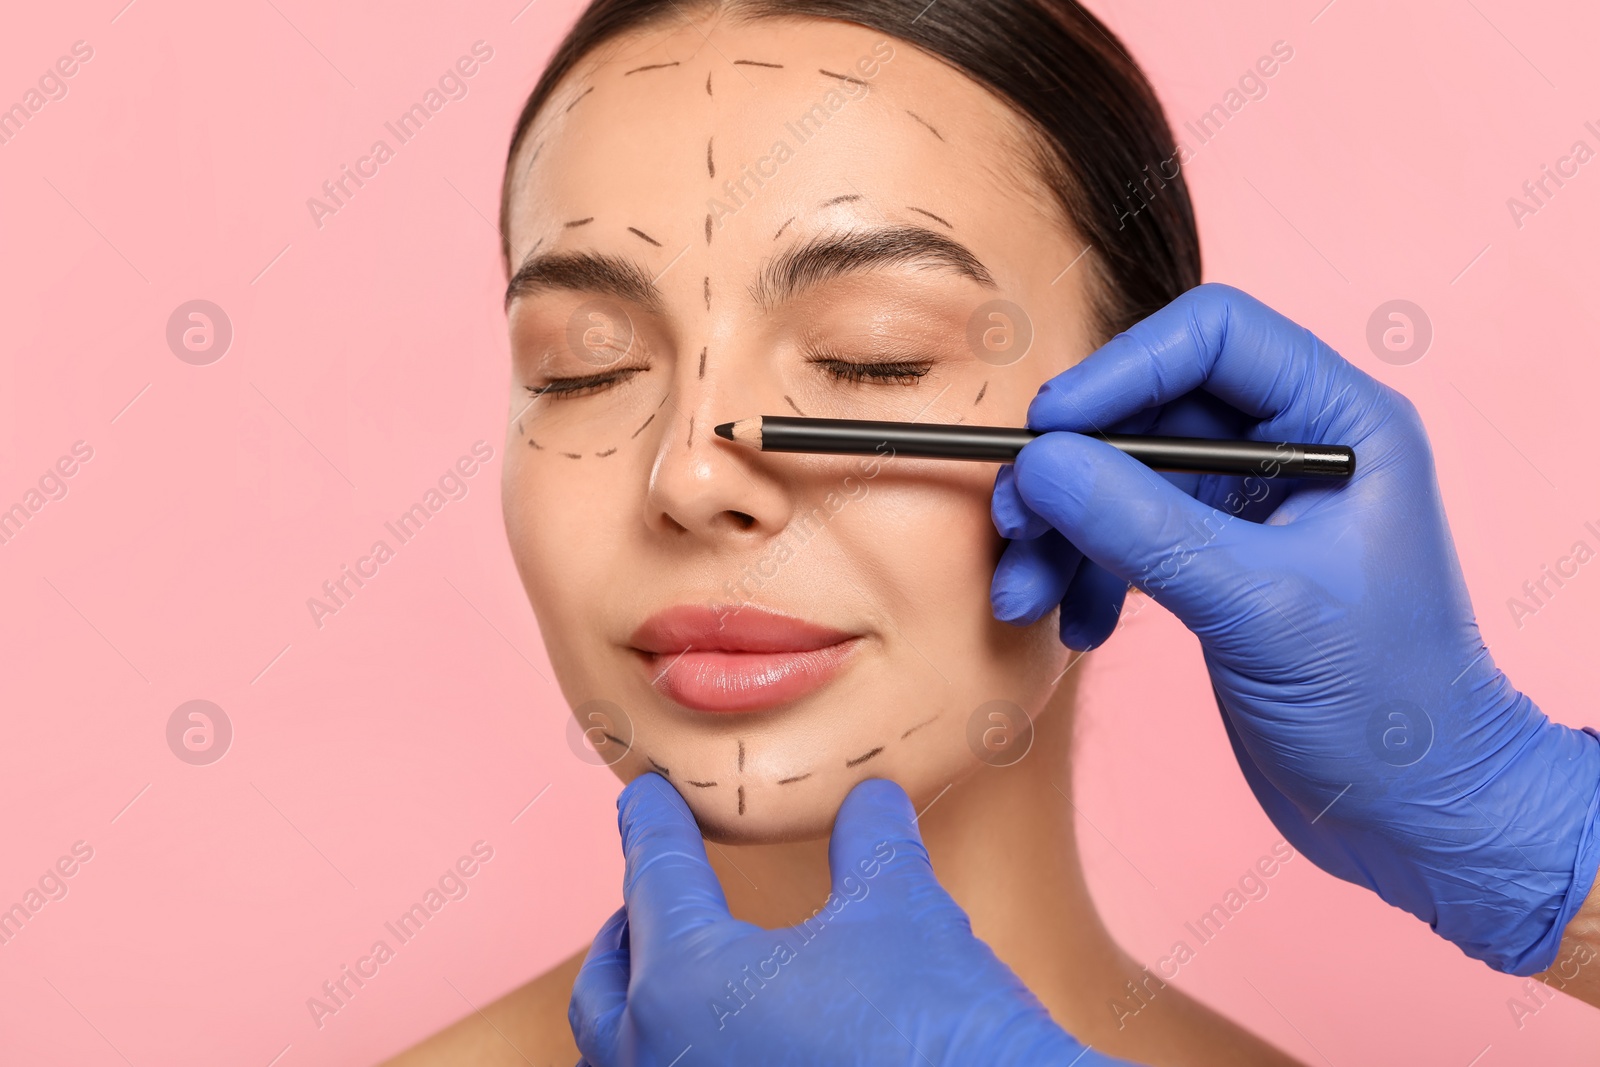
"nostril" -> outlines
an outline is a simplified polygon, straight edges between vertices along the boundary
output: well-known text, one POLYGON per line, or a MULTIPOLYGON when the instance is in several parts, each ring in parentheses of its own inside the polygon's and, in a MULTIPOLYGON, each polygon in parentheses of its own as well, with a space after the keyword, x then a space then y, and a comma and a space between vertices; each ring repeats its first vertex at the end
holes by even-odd
POLYGON ((735 511, 728 512, 743 530, 749 530, 756 522, 754 517, 746 513, 735 511))

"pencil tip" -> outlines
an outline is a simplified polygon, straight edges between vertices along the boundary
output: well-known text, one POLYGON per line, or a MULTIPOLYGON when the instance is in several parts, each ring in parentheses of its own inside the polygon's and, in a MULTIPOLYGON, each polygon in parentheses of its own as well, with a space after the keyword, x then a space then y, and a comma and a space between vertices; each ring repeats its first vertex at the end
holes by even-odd
POLYGON ((730 441, 734 440, 734 434, 733 432, 734 422, 728 422, 727 423, 719 424, 714 427, 714 431, 716 435, 730 441))

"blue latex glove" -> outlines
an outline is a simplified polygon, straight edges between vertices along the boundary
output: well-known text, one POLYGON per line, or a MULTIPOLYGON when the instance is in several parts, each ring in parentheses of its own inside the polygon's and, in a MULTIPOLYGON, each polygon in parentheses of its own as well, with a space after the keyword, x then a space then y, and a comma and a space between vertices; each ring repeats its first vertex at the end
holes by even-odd
POLYGON ((693 1067, 710 1064, 811 1065, 1044 1064, 1107 1067, 1122 1063, 1086 1049, 1055 1024, 1034 996, 971 930, 966 915, 936 881, 905 793, 892 782, 873 778, 858 785, 842 804, 829 845, 832 893, 817 915, 796 927, 770 931, 732 918, 689 808, 662 777, 647 773, 630 783, 619 796, 619 822, 626 861, 623 907, 601 928, 575 982, 569 1017, 584 1063, 597 1067, 693 1067))
POLYGON ((1246 779, 1280 832, 1315 863, 1421 918, 1467 953, 1511 974, 1534 974, 1553 963, 1563 931, 1591 888, 1600 854, 1596 823, 1600 781, 1600 736, 1553 723, 1497 669, 1477 629, 1439 494, 1427 435, 1411 402, 1352 366, 1312 334, 1238 290, 1211 284, 1191 291, 1044 385, 1029 409, 1029 426, 1049 432, 1028 445, 997 481, 992 516, 1008 544, 991 589, 997 617, 1029 622, 1063 601, 1062 638, 1080 649, 1104 640, 1114 625, 1125 581, 1141 587, 1197 634, 1230 740, 1246 779), (1248 477, 1162 477, 1084 432, 1154 433, 1352 445, 1358 460, 1347 483, 1248 477))

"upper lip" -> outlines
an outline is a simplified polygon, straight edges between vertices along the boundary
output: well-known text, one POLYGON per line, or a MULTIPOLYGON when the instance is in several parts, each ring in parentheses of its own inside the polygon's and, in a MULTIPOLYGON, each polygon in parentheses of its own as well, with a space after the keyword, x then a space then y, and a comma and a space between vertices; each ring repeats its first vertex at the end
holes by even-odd
POLYGON ((680 654, 690 650, 760 653, 805 652, 834 645, 859 635, 804 620, 748 606, 736 609, 686 604, 667 608, 651 616, 635 630, 630 640, 632 647, 651 654, 680 654))

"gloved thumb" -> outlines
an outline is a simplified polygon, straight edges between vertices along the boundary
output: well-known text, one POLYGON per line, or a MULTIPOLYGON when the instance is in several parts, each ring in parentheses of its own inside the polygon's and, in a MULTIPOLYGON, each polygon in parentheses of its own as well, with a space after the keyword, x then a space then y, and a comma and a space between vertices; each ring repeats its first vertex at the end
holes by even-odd
POLYGON ((1028 443, 1015 460, 1015 487, 1023 502, 1094 561, 1123 580, 1137 584, 1192 629, 1200 632, 1234 583, 1233 549, 1261 531, 1256 525, 1206 505, 1178 489, 1157 472, 1102 441, 1077 433, 1049 432, 1028 443))
POLYGON ((830 841, 829 852, 832 892, 826 907, 840 910, 849 902, 870 902, 857 914, 890 914, 916 922, 956 922, 969 925, 965 914, 938 882, 916 824, 917 815, 908 796, 898 784, 884 779, 869 779, 856 785, 840 807, 830 841))

